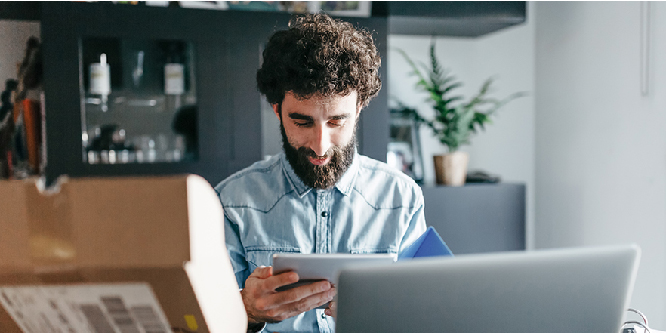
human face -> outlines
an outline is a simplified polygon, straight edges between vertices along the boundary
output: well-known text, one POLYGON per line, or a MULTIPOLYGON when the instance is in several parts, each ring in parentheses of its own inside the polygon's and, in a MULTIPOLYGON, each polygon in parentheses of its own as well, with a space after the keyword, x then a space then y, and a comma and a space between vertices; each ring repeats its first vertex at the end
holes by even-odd
POLYGON ((283 137, 283 145, 287 159, 298 176, 309 186, 322 189, 332 187, 344 173, 352 162, 356 144, 355 137, 355 129, 360 109, 356 104, 356 91, 346 96, 316 97, 300 99, 291 93, 286 94, 281 107, 277 104, 273 105, 274 110, 281 122, 281 129, 283 137))

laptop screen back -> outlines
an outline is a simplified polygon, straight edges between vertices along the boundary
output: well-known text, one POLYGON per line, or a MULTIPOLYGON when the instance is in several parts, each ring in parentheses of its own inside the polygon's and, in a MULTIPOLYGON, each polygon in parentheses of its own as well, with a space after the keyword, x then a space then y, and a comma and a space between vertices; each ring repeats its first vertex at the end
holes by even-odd
POLYGON ((510 332, 541 333, 590 332, 606 333, 619 331, 634 283, 640 251, 636 245, 617 247, 565 249, 479 255, 463 255, 453 258, 425 259, 379 267, 344 269, 339 276, 337 332, 510 332))

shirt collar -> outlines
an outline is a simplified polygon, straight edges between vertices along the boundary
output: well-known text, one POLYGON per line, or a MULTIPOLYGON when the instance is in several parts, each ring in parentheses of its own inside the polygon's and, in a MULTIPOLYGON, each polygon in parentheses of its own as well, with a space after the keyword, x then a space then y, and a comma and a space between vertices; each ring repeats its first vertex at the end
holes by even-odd
MULTIPOLYGON (((345 196, 349 195, 353 187, 358 171, 360 163, 359 158, 359 154, 355 151, 352 163, 347 170, 338 181, 334 187, 338 189, 345 196)), ((312 190, 313 188, 306 186, 300 178, 295 173, 289 162, 287 161, 285 153, 282 151, 280 158, 283 168, 288 179, 300 197, 302 197, 312 190)))

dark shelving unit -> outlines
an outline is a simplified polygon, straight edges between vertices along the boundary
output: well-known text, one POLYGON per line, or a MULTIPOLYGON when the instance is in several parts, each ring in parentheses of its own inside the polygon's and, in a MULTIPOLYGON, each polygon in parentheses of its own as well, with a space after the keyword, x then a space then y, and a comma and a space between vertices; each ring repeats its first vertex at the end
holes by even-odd
MULTIPOLYGON (((274 31, 286 28, 291 15, 287 13, 248 11, 229 11, 120 5, 101 3, 46 2, 41 5, 41 27, 43 48, 47 154, 46 178, 50 182, 62 174, 73 177, 94 176, 157 175, 191 173, 201 175, 214 185, 231 174, 262 159, 261 97, 256 88, 255 75, 261 61, 262 46, 274 31), (198 114, 198 160, 174 163, 89 164, 83 161, 81 150, 81 110, 80 85, 83 80, 79 54, 82 38, 165 39, 182 40, 193 44, 196 54, 195 60, 198 114)), ((361 153, 385 161, 388 138, 387 91, 383 90, 363 112, 359 126, 359 149, 361 153)), ((380 18, 342 18, 372 32, 382 55, 387 53, 387 19, 380 18)), ((381 69, 381 77, 386 78, 386 66, 381 69)))
POLYGON ((527 2, 522 1, 379 1, 374 1, 372 5, 373 16, 384 16, 388 18, 390 34, 401 35, 427 35, 457 37, 477 37, 525 22, 527 14, 527 2))

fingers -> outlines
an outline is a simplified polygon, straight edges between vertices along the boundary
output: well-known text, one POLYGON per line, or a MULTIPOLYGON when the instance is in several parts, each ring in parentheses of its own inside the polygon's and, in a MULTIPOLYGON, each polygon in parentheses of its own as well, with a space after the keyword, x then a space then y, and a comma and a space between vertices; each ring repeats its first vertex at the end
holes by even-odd
POLYGON ((335 318, 337 317, 337 302, 334 300, 330 302, 328 306, 325 310, 325 314, 329 316, 331 316, 335 318))
POLYGON ((302 299, 298 301, 282 305, 268 311, 269 314, 273 315, 272 317, 280 321, 297 315, 316 308, 331 301, 335 295, 335 290, 329 289, 329 290, 318 293, 302 299))
POLYGON ((265 279, 273 275, 273 269, 272 267, 260 266, 255 269, 250 276, 251 277, 257 277, 255 278, 265 279))
POLYGON ((269 290, 275 291, 277 288, 298 282, 299 278, 298 274, 294 272, 285 272, 274 276, 266 281, 266 288, 271 289, 269 290))
POLYGON ((299 278, 295 272, 287 272, 273 275, 272 267, 259 267, 246 279, 245 288, 240 291, 247 313, 250 322, 278 322, 315 308, 327 303, 334 298, 336 291, 328 281, 319 281, 306 284, 283 291, 276 291, 277 288, 297 282, 299 278))
POLYGON ((335 290, 332 289, 319 293, 303 299, 297 302, 289 304, 286 308, 295 312, 300 313, 308 311, 330 302, 334 298, 335 294, 335 290))
POLYGON ((277 305, 282 305, 297 302, 310 297, 314 297, 330 290, 331 286, 330 282, 326 281, 319 281, 300 286, 295 288, 280 292, 274 294, 270 296, 272 302, 277 305))
MULTIPOLYGON (((337 319, 337 302, 334 298, 328 305, 324 312, 325 312, 326 315, 331 316, 337 319)), ((335 286, 332 286, 332 290, 336 291, 336 290, 335 286)))

